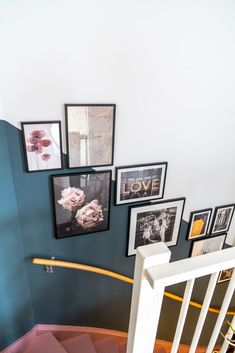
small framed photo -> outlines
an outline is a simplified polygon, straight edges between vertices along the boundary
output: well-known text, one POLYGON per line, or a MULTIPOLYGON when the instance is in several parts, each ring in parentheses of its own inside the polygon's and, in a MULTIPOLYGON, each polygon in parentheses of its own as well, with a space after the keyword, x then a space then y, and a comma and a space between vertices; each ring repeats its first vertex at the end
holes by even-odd
POLYGON ((184 206, 185 198, 179 198, 166 201, 162 201, 155 203, 152 202, 144 205, 130 207, 130 216, 129 235, 128 256, 136 254, 137 247, 162 241, 169 247, 177 244, 178 238, 184 206))
POLYGON ((113 164, 114 137, 115 125, 115 116, 116 104, 66 104, 65 107, 66 128, 68 168, 90 167, 109 166, 113 164))
POLYGON ((58 169, 62 169, 62 153, 61 130, 61 121, 40 121, 38 122, 21 122, 22 131, 23 143, 26 166, 27 172, 34 172, 41 171, 58 169))
POLYGON ((110 200, 111 176, 111 171, 102 171, 98 172, 78 173, 57 175, 51 175, 53 203, 54 216, 55 234, 58 239, 71 236, 86 234, 108 230, 109 228, 110 200))
POLYGON ((189 225, 188 238, 189 240, 202 237, 206 235, 208 230, 210 220, 212 212, 212 208, 207 208, 209 209, 205 209, 191 212, 190 216, 189 225))
POLYGON ((215 208, 215 210, 212 222, 211 230, 211 234, 216 234, 224 232, 227 232, 229 229, 231 221, 233 216, 235 205, 235 204, 229 204, 227 205, 219 206, 215 208))
POLYGON ((150 200, 163 198, 164 192, 167 169, 167 162, 163 162, 159 163, 154 163, 150 164, 116 167, 116 205, 150 200))
POLYGON ((218 278, 217 283, 220 283, 228 281, 231 279, 233 272, 234 269, 232 268, 228 269, 227 269, 220 272, 218 278))
POLYGON ((199 240, 195 240, 192 245, 191 253, 191 257, 195 256, 199 256, 205 254, 220 250, 222 249, 226 238, 226 234, 222 234, 220 235, 214 236, 210 236, 199 240))

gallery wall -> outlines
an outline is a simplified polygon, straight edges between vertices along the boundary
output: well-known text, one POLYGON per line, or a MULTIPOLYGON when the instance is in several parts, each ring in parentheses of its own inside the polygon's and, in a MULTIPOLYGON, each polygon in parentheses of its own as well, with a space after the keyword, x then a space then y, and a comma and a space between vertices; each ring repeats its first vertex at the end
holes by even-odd
MULTIPOLYGON (((23 285, 26 291, 27 312, 34 310, 35 322, 91 325, 126 330, 128 325, 131 288, 118 282, 89 274, 56 269, 53 275, 46 274, 42 268, 31 265, 30 260, 32 256, 52 257, 99 266, 131 276, 134 268, 134 257, 126 257, 128 214, 128 206, 111 207, 110 230, 92 235, 56 240, 54 236, 49 179, 50 172, 26 173, 23 162, 20 128, 20 121, 61 120, 64 134, 64 103, 113 103, 117 104, 114 159, 114 165, 127 165, 168 161, 168 171, 164 198, 186 197, 183 226, 180 233, 178 247, 172 247, 172 261, 189 256, 191 243, 185 240, 190 211, 235 202, 234 120, 235 110, 235 76, 234 61, 235 57, 234 24, 235 3, 231 0, 217 1, 169 0, 165 1, 141 0, 124 2, 59 0, 55 1, 3 0, 0 4, 0 39, 1 47, 0 70, 0 116, 8 141, 2 146, 8 167, 1 171, 8 183, 17 216, 16 229, 8 234, 1 231, 2 242, 15 238, 5 246, 9 253, 16 245, 20 249, 16 261, 21 261, 21 270, 13 263, 12 271, 19 272, 19 285, 23 285), (32 292, 29 298, 29 284, 32 292)), ((2 340, 2 346, 32 326, 33 319, 22 321, 10 315, 4 317, 17 323, 10 338, 6 331, 2 340)), ((227 240, 228 244, 235 244, 235 223, 233 220, 227 240)), ((8 302, 14 312, 18 312, 23 303, 19 303, 15 306, 8 302)), ((10 275, 3 285, 7 289, 12 281, 10 275)), ((169 339, 168 333, 162 329, 162 336, 169 339)), ((114 181, 112 187, 112 206, 114 197, 114 181)), ((219 294, 223 289, 223 285, 217 288, 219 294)), ((175 292, 182 293, 180 286, 175 292)), ((11 300, 4 295, 4 301, 11 300)))
MULTIPOLYGON (((232 0, 180 1, 121 1, 116 2, 103 0, 98 3, 94 0, 84 1, 45 1, 11 0, 1 2, 0 20, 1 26, 1 64, 0 68, 1 82, 0 93, 2 118, 19 127, 19 122, 46 119, 61 119, 64 125, 64 103, 117 103, 115 165, 136 164, 146 162, 169 161, 169 170, 165 198, 187 196, 185 220, 191 210, 234 202, 234 178, 235 164, 233 160, 234 138, 233 134, 234 114, 235 72, 234 68, 235 48, 234 38, 235 30, 234 19, 235 5, 232 0)), ((229 238, 232 243, 235 229, 233 224, 229 238)))

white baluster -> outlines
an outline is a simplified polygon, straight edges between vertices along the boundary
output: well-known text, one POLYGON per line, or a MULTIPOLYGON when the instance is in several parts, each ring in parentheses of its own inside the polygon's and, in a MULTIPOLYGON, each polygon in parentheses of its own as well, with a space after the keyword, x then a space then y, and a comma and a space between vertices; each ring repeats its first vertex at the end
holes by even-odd
POLYGON ((192 280, 187 281, 187 284, 185 290, 183 301, 181 308, 180 314, 178 320, 177 326, 175 334, 174 339, 171 350, 171 353, 177 353, 184 326, 186 317, 188 310, 190 300, 192 293, 193 288, 195 280, 196 279, 192 279, 192 280))
POLYGON ((194 334, 192 342, 190 348, 189 353, 194 353, 196 350, 201 333, 207 314, 208 310, 214 291, 217 281, 218 276, 218 272, 213 274, 212 274, 209 282, 205 297, 203 303, 203 304, 198 320, 196 328, 194 334))
POLYGON ((232 297, 234 291, 235 285, 235 271, 234 271, 227 289, 221 308, 220 312, 215 325, 206 353, 210 353, 212 352, 217 340, 219 333, 220 329, 222 325, 232 297))

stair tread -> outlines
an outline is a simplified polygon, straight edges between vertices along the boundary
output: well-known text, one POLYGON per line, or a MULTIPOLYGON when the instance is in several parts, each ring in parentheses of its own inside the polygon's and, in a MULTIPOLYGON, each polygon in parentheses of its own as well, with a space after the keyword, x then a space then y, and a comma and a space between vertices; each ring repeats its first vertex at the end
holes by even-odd
POLYGON ((96 350, 89 334, 83 334, 83 335, 72 337, 74 338, 67 339, 60 342, 63 347, 66 351, 68 353, 96 353, 96 350))
POLYGON ((105 338, 100 340, 96 342, 94 342, 94 345, 97 353, 119 353, 119 350, 117 345, 113 338, 109 337, 107 337, 105 338))
POLYGON ((67 353, 66 351, 53 335, 52 333, 46 333, 44 334, 39 336, 35 336, 32 342, 30 342, 26 349, 25 348, 24 353, 53 353, 67 353))
POLYGON ((127 343, 127 341, 123 342, 122 343, 118 345, 119 351, 119 353, 126 353, 127 343))
POLYGON ((166 353, 166 350, 162 347, 157 347, 156 349, 155 347, 154 353, 166 353))

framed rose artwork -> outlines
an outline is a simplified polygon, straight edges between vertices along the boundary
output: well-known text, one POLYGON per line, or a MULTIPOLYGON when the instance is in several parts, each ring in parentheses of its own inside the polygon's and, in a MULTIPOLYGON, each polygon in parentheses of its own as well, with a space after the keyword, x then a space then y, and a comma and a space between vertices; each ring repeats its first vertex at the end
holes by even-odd
POLYGON ((61 121, 40 121, 36 122, 21 122, 23 140, 24 154, 26 164, 26 168, 27 172, 34 172, 41 171, 58 169, 62 169, 62 153, 61 130, 61 121))
POLYGON ((67 141, 67 155, 68 167, 71 168, 103 166, 109 166, 113 164, 114 137, 115 123, 115 116, 116 104, 65 104, 66 139, 67 141))
POLYGON ((108 230, 109 228, 110 201, 111 171, 102 171, 98 172, 92 172, 57 175, 51 175, 52 191, 54 217, 55 235, 57 239, 71 236, 75 236, 108 230))

